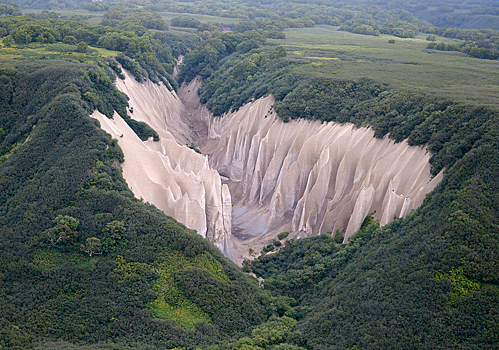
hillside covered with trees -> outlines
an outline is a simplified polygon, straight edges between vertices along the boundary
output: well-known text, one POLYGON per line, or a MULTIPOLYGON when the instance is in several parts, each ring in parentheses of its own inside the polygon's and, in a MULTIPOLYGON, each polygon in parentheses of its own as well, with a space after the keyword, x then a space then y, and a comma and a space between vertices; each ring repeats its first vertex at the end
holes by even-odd
MULTIPOLYGON (((60 43, 71 49, 54 53, 54 57, 14 59, 2 57, 1 76, 0 191, 1 263, 0 344, 4 349, 41 347, 49 349, 70 347, 74 344, 93 344, 88 348, 164 348, 206 346, 232 341, 250 335, 255 326, 265 327, 267 320, 273 315, 272 323, 286 322, 278 317, 272 297, 259 288, 255 279, 245 275, 216 248, 205 240, 153 207, 134 198, 122 177, 119 165, 124 159, 116 141, 106 135, 89 115, 95 108, 111 117, 113 110, 127 116, 127 97, 116 89, 112 82, 121 73, 114 60, 95 54, 91 45, 82 53, 75 45, 60 43)), ((1 19, 8 23, 6 28, 15 34, 27 28, 52 35, 54 42, 14 43, 9 50, 21 55, 61 42, 59 28, 69 23, 55 20, 48 22, 16 17, 1 19)), ((82 35, 95 35, 94 46, 98 41, 98 33, 71 26, 82 35)), ((152 128, 129 119, 137 133, 152 128)), ((286 329, 291 334, 294 320, 286 329)), ((132 53, 123 47, 123 55, 132 53)), ((169 48, 164 46, 163 51, 169 55, 169 48)))
MULTIPOLYGON (((380 59, 354 56, 335 48, 309 48, 310 53, 285 40, 291 29, 308 29, 318 26, 333 26, 349 38, 395 40, 419 40, 418 53, 446 55, 468 68, 478 61, 494 62, 498 31, 465 25, 458 13, 495 16, 494 6, 477 1, 467 7, 453 2, 439 5, 439 12, 457 16, 430 16, 428 10, 438 5, 394 2, 330 4, 324 1, 296 2, 267 1, 191 2, 151 1, 83 2, 59 1, 0 4, 0 349, 282 349, 495 349, 499 343, 499 111, 494 102, 482 104, 390 85, 380 76, 338 78, 336 62, 376 64, 380 59), (143 140, 159 136, 149 125, 133 120, 125 95, 115 88, 114 81, 123 77, 122 66, 141 81, 163 82, 171 91, 199 76, 204 80, 198 96, 217 117, 270 93, 277 99, 273 109, 285 122, 302 118, 372 127, 376 136, 429 148, 433 175, 444 170, 444 179, 419 208, 381 228, 369 215, 348 245, 341 245, 341 231, 294 241, 282 234, 253 261, 246 261, 242 270, 230 261, 211 243, 152 206, 134 197, 122 176, 120 166, 124 159, 119 145, 89 115, 96 109, 111 118, 116 110, 143 140), (57 14, 58 9, 83 9, 102 16, 98 25, 90 25, 80 12, 57 14), (175 57, 184 56, 179 76, 172 77, 175 57), (21 15, 33 9, 56 10, 21 15), (199 16, 217 16, 209 23, 199 16), (487 49, 488 57, 479 57, 487 49)), ((406 66, 421 66, 412 56, 406 66)))

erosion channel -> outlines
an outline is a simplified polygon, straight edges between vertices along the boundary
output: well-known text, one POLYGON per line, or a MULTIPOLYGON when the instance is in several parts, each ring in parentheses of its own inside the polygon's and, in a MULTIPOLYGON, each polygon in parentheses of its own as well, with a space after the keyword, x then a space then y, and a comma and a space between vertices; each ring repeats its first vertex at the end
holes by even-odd
POLYGON ((152 204, 208 239, 220 248, 226 256, 240 264, 243 259, 250 257, 250 248, 257 253, 281 232, 290 232, 287 239, 306 237, 339 230, 344 232, 344 243, 359 229, 366 216, 370 214, 383 225, 398 217, 402 217, 421 205, 425 196, 441 181, 442 173, 432 178, 429 161, 430 155, 424 148, 409 146, 407 142, 395 143, 387 137, 377 140, 372 129, 358 128, 351 124, 324 123, 307 120, 293 120, 285 124, 272 109, 274 100, 272 96, 259 99, 221 117, 213 117, 206 107, 200 104, 197 93, 201 83, 197 78, 175 92, 151 82, 139 83, 127 71, 125 80, 117 80, 116 86, 129 96, 130 116, 134 119, 146 122, 158 132, 160 140, 156 142, 152 140, 142 141, 117 113, 112 120, 96 111, 92 115, 99 120, 103 128, 118 140, 125 156, 123 175, 136 196, 152 204))

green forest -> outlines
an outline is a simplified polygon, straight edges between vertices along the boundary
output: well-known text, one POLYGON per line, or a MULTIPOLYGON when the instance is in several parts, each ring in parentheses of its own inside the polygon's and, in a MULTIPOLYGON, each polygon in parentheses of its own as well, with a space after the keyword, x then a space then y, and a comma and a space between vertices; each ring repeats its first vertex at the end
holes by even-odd
POLYGON ((223 350, 415 349, 496 349, 499 343, 499 101, 498 81, 499 7, 494 2, 364 1, 255 1, 251 0, 203 1, 126 0, 118 2, 62 0, 0 2, 0 349, 200 349, 223 350), (270 113, 276 113, 285 122, 303 118, 373 128, 376 137, 428 147, 433 176, 444 170, 443 180, 417 210, 382 227, 369 215, 359 231, 344 246, 340 231, 293 241, 285 231, 252 260, 238 267, 207 240, 144 201, 134 197, 122 174, 123 151, 90 115, 96 109, 110 118, 116 110, 142 140, 160 137, 154 129, 129 115, 128 97, 115 87, 116 80, 124 78, 123 68, 132 73, 138 82, 164 83, 171 91, 199 76, 204 81, 198 96, 217 118, 254 100, 272 94, 276 101, 270 113), (420 77, 431 66, 431 78, 422 89, 420 77), (178 77, 172 75, 178 56, 184 56, 178 77))

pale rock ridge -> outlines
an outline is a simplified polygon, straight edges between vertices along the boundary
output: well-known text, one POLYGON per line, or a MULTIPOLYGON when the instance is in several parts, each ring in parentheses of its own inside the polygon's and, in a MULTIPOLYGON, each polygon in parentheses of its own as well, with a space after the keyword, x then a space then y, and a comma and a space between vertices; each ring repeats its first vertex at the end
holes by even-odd
POLYGON ((129 96, 129 106, 131 111, 130 115, 134 119, 146 122, 149 125, 155 130, 167 130, 169 134, 170 139, 174 139, 181 144, 187 144, 190 138, 188 125, 183 120, 181 116, 185 111, 184 105, 175 93, 169 91, 163 83, 156 84, 148 79, 140 84, 127 70, 123 69, 126 78, 124 80, 116 79, 116 87, 129 96))
POLYGON ((282 231, 291 231, 290 238, 299 238, 337 230, 345 231, 345 242, 360 226, 367 215, 374 212, 374 217, 384 225, 395 217, 401 217, 422 204, 424 197, 441 181, 442 173, 433 178, 430 174, 429 155, 422 147, 411 147, 405 142, 396 144, 388 138, 376 139, 372 130, 347 124, 324 123, 306 120, 294 120, 285 124, 271 109, 274 99, 270 96, 252 102, 221 118, 214 118, 204 105, 200 103, 197 94, 201 81, 197 79, 179 89, 178 96, 161 84, 139 84, 126 72, 126 82, 118 81, 117 86, 129 96, 134 119, 145 121, 160 134, 160 142, 142 142, 118 115, 110 120, 96 112, 94 116, 100 120, 103 128, 117 138, 125 154, 123 174, 136 196, 152 203, 187 226, 196 230, 215 244, 229 257, 238 263, 249 256, 249 248, 259 251, 282 231), (199 154, 177 143, 194 144, 210 157, 199 154))
POLYGON ((132 119, 146 122, 158 132, 161 141, 157 142, 150 140, 143 142, 117 113, 110 119, 96 111, 91 116, 99 120, 102 128, 116 138, 124 153, 125 161, 122 165, 123 175, 135 196, 155 205, 164 212, 211 241, 228 257, 232 259, 231 232, 231 221, 232 209, 230 192, 226 184, 222 184, 219 173, 209 167, 207 156, 199 154, 185 146, 181 146, 177 141, 184 144, 191 138, 190 129, 181 116, 186 113, 184 106, 175 93, 169 91, 163 83, 158 85, 148 81, 140 84, 125 70, 125 81, 118 80, 116 86, 130 97, 129 104, 133 110, 132 119))
POLYGON ((180 72, 179 66, 183 63, 183 60, 184 56, 182 55, 178 55, 180 56, 176 59, 176 63, 175 65, 172 73, 172 77, 177 77, 180 72))
POLYGON ((297 120, 285 123, 272 111, 273 97, 269 96, 248 104, 220 118, 213 118, 208 125, 208 140, 202 151, 210 156, 210 165, 224 177, 229 178, 226 182, 231 190, 233 205, 233 226, 234 242, 241 254, 237 259, 247 256, 247 247, 260 247, 266 244, 280 232, 286 230, 293 231, 292 237, 299 238, 339 230, 345 231, 344 242, 359 229, 366 216, 375 211, 374 217, 383 225, 396 217, 402 217, 421 205, 425 196, 441 181, 442 173, 433 178, 430 173, 429 154, 422 147, 411 147, 405 142, 395 143, 387 137, 377 140, 372 129, 358 128, 351 124, 323 123, 317 121, 297 120))

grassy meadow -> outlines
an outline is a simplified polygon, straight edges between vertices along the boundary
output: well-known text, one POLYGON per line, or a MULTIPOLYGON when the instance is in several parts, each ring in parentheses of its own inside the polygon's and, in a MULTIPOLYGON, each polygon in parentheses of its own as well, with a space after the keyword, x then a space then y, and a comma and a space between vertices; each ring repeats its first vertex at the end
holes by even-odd
POLYGON ((175 17, 181 16, 194 18, 202 22, 207 23, 214 24, 216 23, 233 24, 238 22, 242 19, 238 18, 232 18, 215 16, 199 14, 183 13, 170 12, 164 11, 160 11, 162 12, 158 12, 164 20, 165 19, 171 25, 171 19, 175 17))
POLYGON ((101 48, 89 46, 86 53, 82 53, 76 52, 77 46, 60 43, 49 44, 31 43, 27 45, 14 45, 10 47, 6 47, 0 40, 0 60, 6 60, 17 59, 23 60, 27 59, 34 60, 39 59, 43 60, 48 59, 59 59, 91 63, 93 59, 104 57, 114 57, 118 55, 118 52, 101 48))
MULTIPOLYGON (((77 9, 65 10, 57 10, 51 11, 56 13, 60 15, 60 19, 64 19, 73 16, 78 16, 89 17, 88 22, 93 25, 99 24, 102 20, 105 12, 100 12, 90 11, 82 9, 77 9)), ((38 9, 23 9, 23 13, 32 13, 39 14, 44 10, 38 9)))
MULTIPOLYGON (((369 77, 393 87, 419 91, 427 94, 458 99, 468 103, 499 105, 499 61, 472 58, 462 53, 432 50, 426 50, 427 43, 425 34, 420 34, 414 39, 402 39, 387 35, 376 37, 337 31, 338 27, 324 26, 317 26, 313 28, 285 29, 286 39, 268 40, 274 44, 285 46, 289 54, 301 59, 307 59, 311 63, 296 68, 300 71, 324 76, 348 79, 352 78, 369 77), (391 38, 396 43, 388 43, 391 38)), ((438 36, 438 42, 454 43, 459 41, 438 36)))

